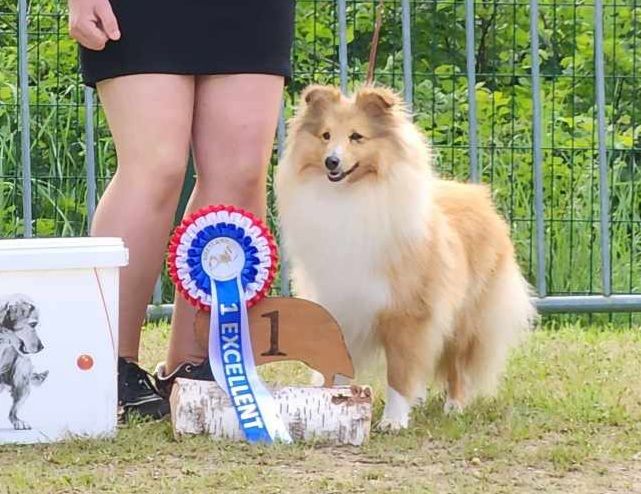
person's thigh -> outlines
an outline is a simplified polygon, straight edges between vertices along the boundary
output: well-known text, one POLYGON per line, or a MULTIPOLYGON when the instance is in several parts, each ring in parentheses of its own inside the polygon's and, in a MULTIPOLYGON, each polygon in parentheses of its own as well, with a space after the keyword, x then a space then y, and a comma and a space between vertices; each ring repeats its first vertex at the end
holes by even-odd
MULTIPOLYGON (((163 74, 141 74, 115 78, 98 84, 98 92, 113 138, 118 161, 117 173, 135 181, 131 186, 144 186, 144 192, 149 194, 159 191, 168 179, 171 185, 175 185, 175 179, 180 178, 185 169, 191 136, 195 86, 193 77, 163 74), (152 183, 148 182, 148 178, 153 178, 152 183)), ((176 190, 172 186, 172 191, 179 194, 180 189, 176 190)))
POLYGON ((199 187, 204 202, 213 201, 248 208, 260 216, 264 216, 266 170, 272 153, 276 126, 281 105, 283 88, 283 77, 263 74, 239 74, 234 75, 201 77, 197 79, 196 87, 193 135, 193 147, 199 187))
POLYGON ((140 329, 156 278, 159 274, 185 172, 191 135, 194 100, 194 77, 157 74, 116 77, 98 84, 98 91, 114 141, 117 157, 117 170, 98 205, 92 227, 92 236, 121 236, 129 250, 129 265, 121 271, 120 310, 120 356, 135 360, 138 355, 140 329))
MULTIPOLYGON (((284 77, 258 74, 240 74, 234 75, 198 77, 196 83, 195 104, 192 139, 197 181, 188 207, 187 214, 207 205, 220 203, 245 208, 264 219, 266 212, 266 171, 273 149, 274 137, 282 100, 284 77)), ((195 311, 181 297, 176 296, 170 348, 166 364, 169 372, 186 359, 196 363, 206 356, 206 350, 198 347, 194 338, 193 325, 195 311)))

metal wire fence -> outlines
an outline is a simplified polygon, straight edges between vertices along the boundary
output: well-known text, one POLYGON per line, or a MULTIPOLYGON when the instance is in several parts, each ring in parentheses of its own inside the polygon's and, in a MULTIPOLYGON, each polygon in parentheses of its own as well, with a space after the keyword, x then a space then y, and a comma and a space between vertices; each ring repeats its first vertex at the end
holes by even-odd
MULTIPOLYGON (((641 11, 636 0, 387 0, 375 80, 400 90, 437 151, 437 169, 446 176, 490 183, 499 209, 509 220, 521 263, 537 291, 539 308, 548 312, 631 312, 641 310, 641 194, 638 187, 641 159, 641 128, 638 67, 641 61, 641 11)), ((0 1, 0 235, 5 236, 85 235, 97 200, 116 166, 110 135, 94 93, 79 84, 77 48, 67 35, 65 9, 51 0, 0 1)), ((337 84, 348 92, 364 80, 376 5, 372 0, 298 0, 293 82, 287 89, 271 168, 275 167, 285 134, 285 124, 300 91, 310 81, 337 84)), ((167 283, 156 291, 156 303, 171 301, 167 283)), ((269 187, 270 223, 276 229, 272 191, 269 187)), ((289 289, 285 262, 280 284, 282 291, 289 289)))

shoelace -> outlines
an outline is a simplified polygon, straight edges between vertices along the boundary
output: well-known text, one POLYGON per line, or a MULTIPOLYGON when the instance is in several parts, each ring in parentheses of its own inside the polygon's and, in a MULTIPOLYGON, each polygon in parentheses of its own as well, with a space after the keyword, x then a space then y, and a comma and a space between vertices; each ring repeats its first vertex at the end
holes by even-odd
POLYGON ((143 369, 135 365, 134 369, 136 373, 136 379, 138 384, 143 388, 150 391, 157 393, 157 391, 151 381, 151 375, 143 369))

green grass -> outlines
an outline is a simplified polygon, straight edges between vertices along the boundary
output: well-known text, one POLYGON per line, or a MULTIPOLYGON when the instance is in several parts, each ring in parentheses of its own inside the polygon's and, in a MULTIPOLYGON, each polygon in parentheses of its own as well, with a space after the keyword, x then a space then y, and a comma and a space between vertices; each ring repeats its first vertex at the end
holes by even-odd
MULTIPOLYGON (((174 441, 169 423, 132 422, 122 427, 116 439, 37 446, 0 446, 0 493, 119 492, 241 492, 250 488, 255 492, 368 492, 485 492, 593 492, 624 493, 641 492, 641 332, 609 328, 569 326, 538 331, 511 359, 509 373, 496 400, 480 401, 458 418, 445 417, 441 411, 443 396, 432 394, 425 407, 415 412, 412 428, 398 435, 373 433, 370 442, 362 448, 341 448, 312 444, 266 447, 212 441, 202 437, 174 441)), ((150 367, 162 356, 167 340, 167 327, 151 326, 145 330, 143 340, 143 362, 150 367)), ((307 375, 302 367, 289 364, 265 369, 264 375, 269 381, 300 382, 307 375)), ((381 380, 372 380, 376 393, 375 419, 382 413, 381 380)))

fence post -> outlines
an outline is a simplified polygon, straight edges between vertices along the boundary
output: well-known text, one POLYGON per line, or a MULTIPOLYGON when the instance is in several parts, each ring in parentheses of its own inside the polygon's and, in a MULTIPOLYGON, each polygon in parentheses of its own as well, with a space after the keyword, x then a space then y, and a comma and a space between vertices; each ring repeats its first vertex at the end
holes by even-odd
POLYGON ((19 62, 18 69, 19 73, 20 105, 20 113, 22 176, 23 210, 23 219, 24 237, 31 237, 33 234, 31 171, 30 140, 30 108, 28 72, 28 39, 27 0, 19 0, 18 5, 19 14, 18 19, 18 42, 19 62))
POLYGON ((85 87, 84 91, 85 109, 85 161, 86 169, 87 191, 86 201, 87 203, 87 230, 90 231, 93 218, 96 206, 96 179, 95 156, 94 115, 94 94, 93 89, 89 87, 85 87))
POLYGON ((411 112, 412 111, 413 103, 413 80, 412 57, 411 32, 411 21, 410 4, 409 0, 402 0, 402 39, 403 61, 404 93, 405 102, 411 112))
POLYGON ((346 10, 346 0, 338 0, 338 16, 339 38, 339 67, 340 87, 344 94, 347 90, 348 70, 347 39, 346 10))
POLYGON ((162 276, 159 276, 156 281, 154 287, 154 289, 152 297, 152 304, 157 306, 162 304, 163 300, 162 280, 162 276))
MULTIPOLYGON (((285 256, 282 248, 281 247, 280 272, 280 287, 282 296, 288 296, 291 294, 290 290, 289 267, 286 256, 285 256)), ((286 131, 284 112, 284 100, 283 100, 277 126, 277 154, 279 162, 284 150, 286 131)))
POLYGON ((610 237, 609 222, 610 210, 608 179, 608 169, 606 149, 605 96, 605 85, 603 39, 603 0, 595 0, 594 9, 595 35, 595 73, 597 117, 598 149, 599 178, 600 222, 602 293, 606 296, 610 296, 612 292, 611 278, 610 237))
POLYGON ((466 64, 468 87, 468 109, 469 131, 470 174, 470 180, 473 182, 479 182, 480 178, 478 162, 477 123, 477 119, 475 89, 476 84, 475 49, 475 29, 474 0, 466 0, 466 18, 465 22, 466 36, 466 64))
POLYGON ((531 64, 533 111, 533 153, 535 212, 535 231, 537 266, 537 289, 539 298, 547 296, 546 275, 545 240, 544 221, 542 151, 542 133, 540 87, 540 76, 538 20, 539 16, 538 0, 531 0, 530 5, 531 64))

